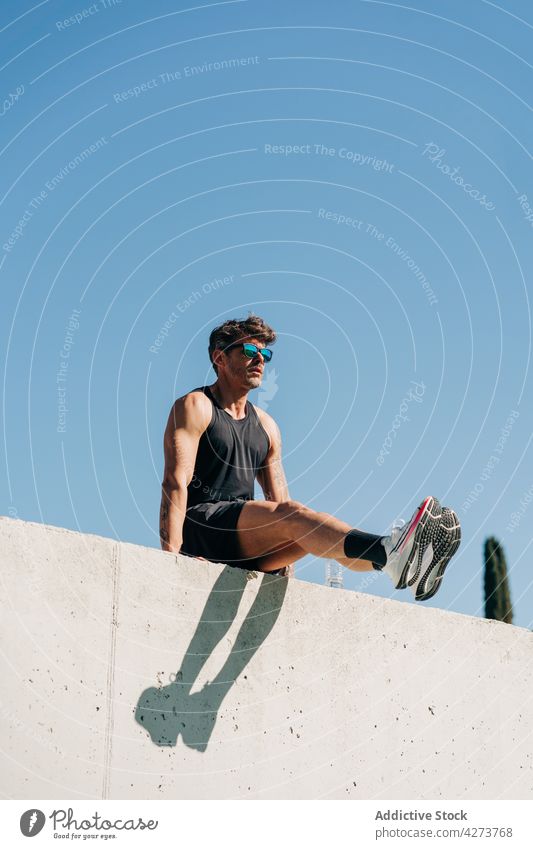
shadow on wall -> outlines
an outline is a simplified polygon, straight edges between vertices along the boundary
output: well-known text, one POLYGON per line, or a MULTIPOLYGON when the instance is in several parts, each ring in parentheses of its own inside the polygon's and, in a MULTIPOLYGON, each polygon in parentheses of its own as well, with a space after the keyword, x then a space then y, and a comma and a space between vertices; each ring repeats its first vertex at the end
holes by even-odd
POLYGON ((214 584, 174 682, 161 688, 151 687, 142 692, 136 707, 135 720, 148 731, 153 742, 159 746, 176 746, 179 733, 188 747, 205 752, 216 722, 218 711, 227 693, 272 629, 279 615, 287 589, 288 578, 264 574, 255 599, 239 630, 230 654, 214 680, 206 684, 201 691, 191 694, 192 687, 209 656, 228 631, 235 618, 250 573, 228 566, 214 584))

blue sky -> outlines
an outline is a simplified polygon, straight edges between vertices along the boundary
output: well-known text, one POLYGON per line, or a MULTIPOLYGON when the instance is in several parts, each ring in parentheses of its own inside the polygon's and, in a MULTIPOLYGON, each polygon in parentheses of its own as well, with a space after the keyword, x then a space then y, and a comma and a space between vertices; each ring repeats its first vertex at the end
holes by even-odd
MULTIPOLYGON (((502 539, 509 562, 516 624, 531 626, 533 615, 531 525, 533 518, 530 271, 533 257, 533 194, 531 152, 531 10, 527 2, 423 2, 410 6, 389 2, 229 2, 223 3, 56 2, 2 3, 1 236, 3 408, 1 513, 156 547, 162 461, 162 433, 173 398, 214 378, 206 353, 208 332, 226 318, 257 312, 280 334, 264 389, 251 395, 281 426, 291 496, 372 532, 383 532, 430 493, 456 508, 463 525, 463 543, 432 605, 482 616, 482 544, 488 534, 502 539)), ((365 576, 345 573, 345 587, 406 600, 383 577, 364 585, 365 576)), ((325 563, 309 557, 298 564, 299 578, 322 583, 325 563)))

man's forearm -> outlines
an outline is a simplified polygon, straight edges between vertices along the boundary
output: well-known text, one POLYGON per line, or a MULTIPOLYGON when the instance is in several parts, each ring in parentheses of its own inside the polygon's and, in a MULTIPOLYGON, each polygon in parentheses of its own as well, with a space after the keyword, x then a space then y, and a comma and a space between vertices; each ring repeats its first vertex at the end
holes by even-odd
POLYGON ((162 549, 169 552, 179 553, 183 539, 183 526, 187 503, 187 490, 182 488, 167 488, 163 486, 160 513, 160 537, 162 549))
MULTIPOLYGON (((264 494, 266 500, 273 501, 278 503, 290 500, 289 489, 282 464, 281 458, 271 464, 268 470, 266 487, 263 488, 264 494)), ((291 564, 284 567, 280 574, 288 578, 294 576, 294 565, 291 564)))
POLYGON ((270 500, 278 503, 289 500, 289 490, 281 461, 280 460, 273 463, 268 470, 267 483, 264 493, 266 500, 270 500))

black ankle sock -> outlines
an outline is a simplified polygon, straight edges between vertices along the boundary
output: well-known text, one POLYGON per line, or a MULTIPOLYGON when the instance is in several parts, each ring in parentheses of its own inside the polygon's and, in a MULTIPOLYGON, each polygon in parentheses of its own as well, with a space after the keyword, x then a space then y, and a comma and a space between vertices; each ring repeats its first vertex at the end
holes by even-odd
POLYGON ((380 570, 385 566, 387 558, 386 552, 382 542, 383 537, 366 533, 355 529, 348 532, 344 540, 344 552, 347 558, 368 560, 372 562, 374 568, 380 570))

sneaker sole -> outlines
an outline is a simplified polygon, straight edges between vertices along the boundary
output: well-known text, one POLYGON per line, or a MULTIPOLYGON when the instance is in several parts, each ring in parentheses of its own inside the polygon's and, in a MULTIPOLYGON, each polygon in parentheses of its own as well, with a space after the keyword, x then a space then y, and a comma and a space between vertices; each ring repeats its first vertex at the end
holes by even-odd
POLYGON ((406 533, 399 541, 397 545, 404 547, 414 531, 414 539, 412 549, 396 587, 398 589, 404 589, 416 582, 420 573, 420 563, 418 563, 417 570, 411 579, 407 582, 408 575, 414 562, 419 560, 420 551, 425 549, 426 545, 430 542, 439 524, 442 513, 440 503, 436 498, 428 497, 420 504, 418 512, 406 533))
POLYGON ((448 564, 460 546, 461 538, 461 529, 459 520, 456 513, 449 508, 445 508, 447 513, 450 515, 454 522, 454 526, 451 530, 449 544, 444 555, 440 551, 430 565, 421 579, 420 583, 423 589, 424 583, 438 564, 437 573, 432 586, 429 590, 421 593, 417 592, 415 596, 415 600, 420 601, 428 600, 434 596, 440 587, 443 576, 448 564))

